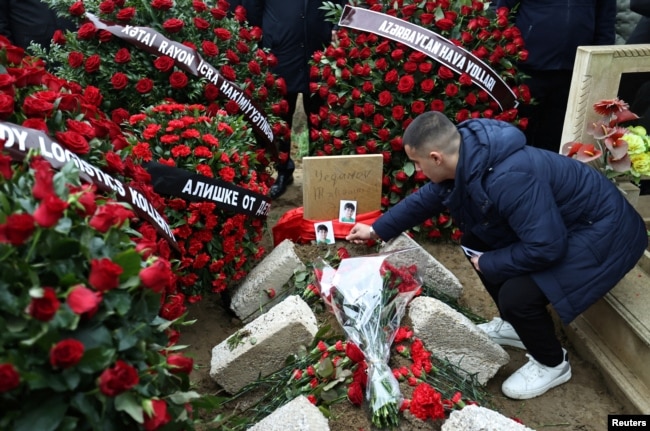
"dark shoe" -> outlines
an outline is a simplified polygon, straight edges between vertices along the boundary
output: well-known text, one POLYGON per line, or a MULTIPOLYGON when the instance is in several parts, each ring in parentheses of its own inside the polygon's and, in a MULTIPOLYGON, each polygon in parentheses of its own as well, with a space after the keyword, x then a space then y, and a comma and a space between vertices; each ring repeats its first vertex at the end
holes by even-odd
POLYGON ((293 170, 292 170, 279 173, 276 181, 270 189, 269 195, 272 199, 276 199, 285 193, 287 187, 294 182, 293 174, 293 170))

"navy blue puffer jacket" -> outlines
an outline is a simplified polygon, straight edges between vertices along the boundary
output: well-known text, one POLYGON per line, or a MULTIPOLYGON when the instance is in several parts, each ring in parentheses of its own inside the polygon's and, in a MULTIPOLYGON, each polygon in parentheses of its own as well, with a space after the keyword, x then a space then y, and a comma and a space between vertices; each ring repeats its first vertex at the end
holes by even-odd
POLYGON ((645 224, 640 216, 610 180, 590 166, 556 153, 527 146, 523 133, 510 124, 494 120, 481 119, 465 121, 458 126, 462 139, 455 179, 438 184, 428 183, 390 210, 373 225, 378 235, 387 240, 437 214, 447 208, 463 232, 470 232, 491 247, 479 259, 482 274, 491 282, 500 283, 515 276, 529 274, 541 288, 564 322, 568 323, 611 289, 638 261, 648 244, 645 224))

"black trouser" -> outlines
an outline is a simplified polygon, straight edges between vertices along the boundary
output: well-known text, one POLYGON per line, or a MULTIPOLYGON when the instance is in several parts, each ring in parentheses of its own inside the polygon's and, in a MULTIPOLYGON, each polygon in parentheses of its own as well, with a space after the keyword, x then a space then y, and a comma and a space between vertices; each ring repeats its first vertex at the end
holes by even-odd
POLYGON ((528 118, 528 126, 524 132, 526 136, 528 144, 535 147, 558 152, 563 144, 562 135, 572 75, 572 70, 552 70, 548 71, 525 71, 531 76, 523 82, 528 85, 531 95, 535 100, 537 104, 520 105, 519 110, 520 116, 528 118))
MULTIPOLYGON (((524 275, 511 278, 501 284, 489 283, 481 273, 477 271, 479 277, 497 306, 502 319, 508 322, 512 325, 531 356, 540 363, 549 366, 559 365, 563 360, 563 354, 562 347, 556 335, 554 323, 547 309, 549 301, 530 275, 524 275)), ((464 234, 462 242, 465 246, 481 252, 489 249, 486 245, 470 235, 464 234)))

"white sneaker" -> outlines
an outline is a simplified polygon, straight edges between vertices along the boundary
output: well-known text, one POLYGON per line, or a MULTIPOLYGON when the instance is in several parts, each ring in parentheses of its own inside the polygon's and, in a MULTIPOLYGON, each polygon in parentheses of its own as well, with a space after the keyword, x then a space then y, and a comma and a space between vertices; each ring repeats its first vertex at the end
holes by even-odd
POLYGON ((533 398, 542 395, 550 389, 566 382, 571 379, 571 368, 567 358, 567 352, 563 348, 564 358, 562 363, 554 367, 545 366, 537 361, 527 354, 529 362, 520 368, 502 383, 502 391, 507 397, 520 400, 533 398))
POLYGON ((496 316, 493 320, 487 323, 476 325, 484 332, 497 344, 502 345, 525 349, 524 345, 521 341, 518 335, 510 323, 507 322, 496 316))

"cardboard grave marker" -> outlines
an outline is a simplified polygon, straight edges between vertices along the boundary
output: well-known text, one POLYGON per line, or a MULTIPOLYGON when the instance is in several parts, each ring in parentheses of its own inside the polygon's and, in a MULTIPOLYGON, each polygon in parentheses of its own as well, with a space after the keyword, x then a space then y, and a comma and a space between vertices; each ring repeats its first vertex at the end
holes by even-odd
POLYGON ((334 219, 338 218, 340 200, 352 200, 357 201, 357 215, 381 209, 381 183, 383 171, 383 158, 381 154, 374 154, 370 155, 359 155, 303 157, 303 193, 304 219, 321 220, 334 219))

